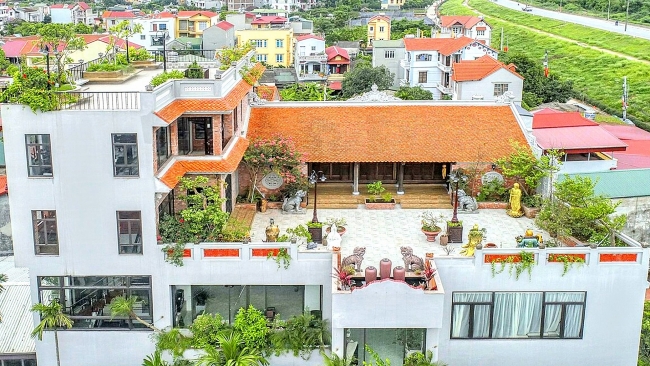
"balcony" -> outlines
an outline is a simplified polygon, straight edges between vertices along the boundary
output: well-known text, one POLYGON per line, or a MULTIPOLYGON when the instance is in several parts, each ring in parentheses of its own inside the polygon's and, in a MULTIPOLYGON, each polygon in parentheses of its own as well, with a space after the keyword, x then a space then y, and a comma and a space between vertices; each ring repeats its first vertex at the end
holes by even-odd
POLYGON ((452 94, 453 90, 448 85, 446 86, 440 83, 439 82, 436 86, 436 87, 441 93, 446 94, 452 94))
POLYGON ((405 68, 403 69, 409 70, 410 68, 410 62, 407 60, 400 60, 400 67, 405 68))
POLYGON ((327 59, 327 55, 323 54, 320 55, 318 54, 314 55, 299 55, 298 58, 299 62, 311 62, 326 63, 327 59))
POLYGON ((442 70, 443 72, 447 72, 448 73, 452 71, 452 67, 451 64, 447 65, 443 64, 437 64, 438 68, 442 70))

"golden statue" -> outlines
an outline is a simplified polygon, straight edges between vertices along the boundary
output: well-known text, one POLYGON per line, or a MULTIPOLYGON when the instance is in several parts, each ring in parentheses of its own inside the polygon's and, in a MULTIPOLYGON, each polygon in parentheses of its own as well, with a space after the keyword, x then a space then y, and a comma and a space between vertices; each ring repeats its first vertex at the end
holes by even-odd
POLYGON ((473 256, 477 245, 483 241, 484 230, 479 229, 478 224, 475 224, 468 234, 468 243, 463 245, 460 254, 466 256, 473 256))
POLYGON ((266 242, 276 242, 280 231, 278 226, 274 224, 274 220, 270 218, 270 223, 267 227, 265 232, 266 234, 266 242))
POLYGON ((522 193, 518 183, 515 183, 513 187, 510 191, 510 197, 509 199, 510 209, 506 211, 509 216, 516 218, 523 216, 523 212, 521 206, 521 199, 522 193))
POLYGON ((446 179, 447 173, 447 168, 446 164, 443 164, 442 167, 442 178, 445 179, 446 179))
POLYGON ((516 237, 517 247, 533 247, 535 248, 544 242, 541 234, 534 234, 532 229, 527 229, 523 237, 520 236, 516 237))

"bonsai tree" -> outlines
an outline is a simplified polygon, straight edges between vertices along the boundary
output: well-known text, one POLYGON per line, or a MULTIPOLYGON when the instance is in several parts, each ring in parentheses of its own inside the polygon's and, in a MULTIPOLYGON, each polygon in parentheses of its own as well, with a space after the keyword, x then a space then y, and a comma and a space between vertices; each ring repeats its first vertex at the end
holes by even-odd
POLYGON ((302 154, 298 152, 292 139, 278 135, 268 139, 254 139, 250 144, 243 156, 242 162, 250 177, 250 187, 247 199, 251 203, 255 201, 255 193, 260 191, 258 185, 263 177, 270 172, 275 172, 282 176, 285 184, 289 184, 297 181, 303 179, 300 167, 304 162, 304 158, 302 154))
POLYGON ((53 330, 55 341, 56 357, 57 365, 61 366, 58 333, 58 328, 72 328, 73 322, 67 315, 63 313, 63 308, 58 299, 54 299, 48 304, 38 303, 32 306, 31 311, 34 312, 38 312, 41 320, 31 333, 31 336, 37 338, 41 341, 45 330, 53 330))
POLYGON ((369 202, 374 202, 378 201, 389 202, 392 200, 392 194, 386 191, 381 181, 375 181, 377 182, 367 184, 367 189, 370 196, 368 199, 369 202))
MULTIPOLYGON (((128 38, 138 33, 142 33, 143 29, 142 24, 132 24, 127 20, 125 20, 109 28, 109 45, 107 49, 107 54, 115 49, 115 46, 117 39, 124 39, 128 41, 128 38)), ((126 49, 128 53, 130 47, 126 49)), ((117 63, 117 58, 115 58, 115 59, 117 63)))
POLYGON ((429 232, 439 232, 443 230, 440 225, 445 219, 443 215, 441 214, 437 216, 435 214, 433 211, 426 211, 420 216, 422 225, 421 230, 429 232))

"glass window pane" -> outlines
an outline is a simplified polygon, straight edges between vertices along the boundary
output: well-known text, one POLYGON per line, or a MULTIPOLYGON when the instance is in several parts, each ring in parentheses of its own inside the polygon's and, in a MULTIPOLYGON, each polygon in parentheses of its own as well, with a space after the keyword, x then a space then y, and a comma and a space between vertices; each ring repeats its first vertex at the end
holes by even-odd
POLYGON ((539 336, 539 332, 541 319, 542 299, 542 293, 495 293, 495 300, 493 320, 493 338, 515 338, 539 336))
POLYGON ((4 366, 22 366, 22 361, 20 360, 5 360, 1 362, 5 363, 4 364, 4 366))
POLYGON ((40 293, 40 301, 45 304, 49 304, 53 301, 59 301, 61 298, 61 290, 41 290, 40 293))
POLYGON ((135 134, 113 134, 113 142, 116 143, 137 143, 137 135, 135 134))
POLYGON ((452 326, 452 338, 469 338, 469 319, 470 309, 471 305, 454 305, 452 317, 453 321, 452 326))
POLYGON ((149 286, 150 284, 150 277, 146 276, 134 276, 130 277, 131 284, 129 285, 133 286, 149 286))
POLYGON ((582 325, 583 305, 566 305, 564 325, 564 338, 579 338, 582 325))
POLYGON ((40 286, 43 287, 61 286, 61 277, 50 276, 46 276, 44 277, 40 277, 40 286))
POLYGON ((22 366, 37 366, 36 360, 32 359, 28 359, 30 360, 24 360, 24 365, 22 366))
POLYGON ((585 292, 547 292, 545 296, 545 302, 584 302, 585 298, 585 292))
POLYGON ((135 314, 141 317, 145 317, 147 318, 151 316, 150 297, 149 290, 130 290, 130 296, 135 296, 137 299, 133 307, 135 314))
POLYGON ((490 325, 490 305, 474 305, 473 330, 472 338, 490 338, 490 333, 489 329, 490 325))
POLYGON ((544 333, 543 336, 546 338, 558 338, 560 335, 560 324, 562 312, 562 305, 546 305, 545 308, 544 333))
POLYGON ((288 319, 294 316, 300 315, 304 312, 304 308, 303 304, 304 300, 304 286, 297 286, 266 286, 266 307, 274 307, 277 314, 283 319, 288 319))
POLYGON ((453 292, 453 302, 470 302, 474 303, 479 302, 491 302, 492 296, 492 292, 453 292))

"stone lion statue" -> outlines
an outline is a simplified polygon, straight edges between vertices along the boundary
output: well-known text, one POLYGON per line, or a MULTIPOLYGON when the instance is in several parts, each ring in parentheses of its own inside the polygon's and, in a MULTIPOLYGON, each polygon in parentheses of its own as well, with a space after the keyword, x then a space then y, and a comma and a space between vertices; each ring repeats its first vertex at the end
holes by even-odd
POLYGON ((468 211, 476 211, 478 208, 478 204, 475 198, 467 195, 464 190, 458 190, 458 205, 461 210, 468 211))
POLYGON ((424 269, 424 263, 423 259, 417 256, 413 255, 413 249, 408 246, 400 246, 401 253, 403 257, 405 267, 407 271, 411 271, 422 270, 424 269))
POLYGON ((343 258, 341 264, 341 268, 344 268, 350 265, 355 265, 355 269, 357 272, 361 272, 361 266, 366 249, 365 247, 354 247, 353 254, 347 257, 343 258))
POLYGON ((284 202, 282 208, 284 212, 301 212, 303 211, 300 206, 303 197, 305 197, 306 193, 304 190, 299 190, 291 197, 284 198, 284 202))

